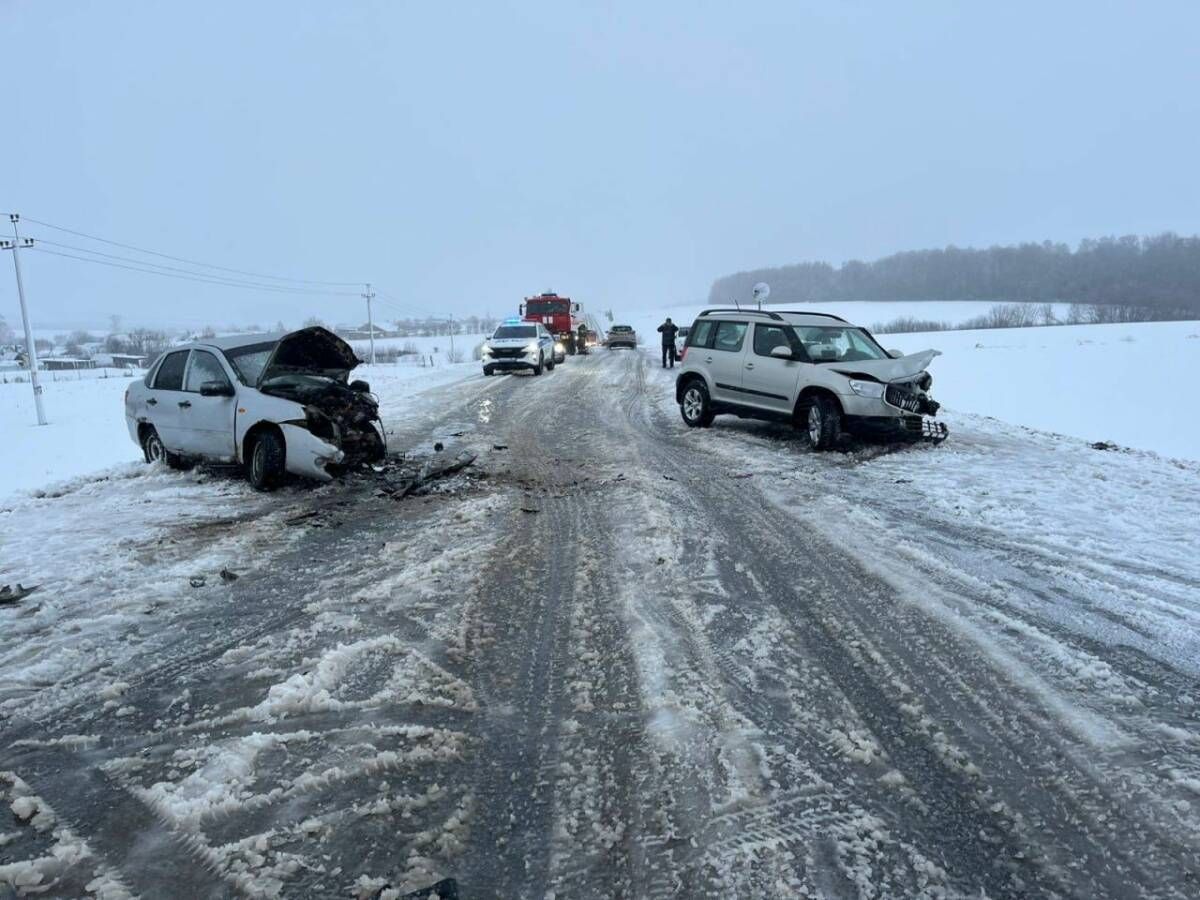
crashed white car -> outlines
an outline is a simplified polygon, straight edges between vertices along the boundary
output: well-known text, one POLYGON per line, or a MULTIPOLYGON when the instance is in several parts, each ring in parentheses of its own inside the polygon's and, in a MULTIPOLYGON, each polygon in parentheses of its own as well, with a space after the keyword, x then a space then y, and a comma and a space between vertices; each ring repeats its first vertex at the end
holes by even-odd
POLYGON ((200 461, 243 465, 252 486, 269 490, 287 473, 327 481, 335 467, 356 461, 377 461, 385 455, 385 440, 377 402, 364 381, 349 381, 349 374, 360 362, 349 344, 325 328, 311 327, 286 334, 221 337, 189 343, 163 353, 143 380, 133 382, 125 393, 125 411, 129 434, 142 448, 147 462, 163 462, 174 468, 187 468, 200 461))
POLYGON ((690 427, 708 427, 718 414, 792 422, 806 434, 813 449, 824 450, 836 445, 844 433, 942 442, 949 434, 944 424, 933 420, 940 406, 929 394, 933 379, 925 369, 939 352, 931 349, 911 356, 883 349, 867 330, 826 313, 713 309, 702 312, 689 330, 676 383, 676 396, 684 422, 690 427))

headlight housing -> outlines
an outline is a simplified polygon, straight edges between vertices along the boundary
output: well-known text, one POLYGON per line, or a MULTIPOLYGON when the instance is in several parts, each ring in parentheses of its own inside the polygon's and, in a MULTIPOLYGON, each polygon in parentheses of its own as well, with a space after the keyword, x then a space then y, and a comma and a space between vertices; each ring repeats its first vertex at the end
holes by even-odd
POLYGON ((854 379, 849 379, 849 386, 854 393, 860 396, 876 399, 882 399, 885 389, 883 384, 876 382, 865 381, 854 379))
POLYGON ((526 346, 524 351, 526 355, 532 355, 538 353, 539 349, 539 345, 537 342, 533 342, 526 346))
POLYGON ((331 418, 322 411, 313 406, 304 406, 307 428, 314 436, 330 442, 336 442, 338 438, 338 428, 331 418))
POLYGON ((556 353, 561 353, 565 352, 565 346, 560 342, 556 342, 554 345, 554 349, 556 353))

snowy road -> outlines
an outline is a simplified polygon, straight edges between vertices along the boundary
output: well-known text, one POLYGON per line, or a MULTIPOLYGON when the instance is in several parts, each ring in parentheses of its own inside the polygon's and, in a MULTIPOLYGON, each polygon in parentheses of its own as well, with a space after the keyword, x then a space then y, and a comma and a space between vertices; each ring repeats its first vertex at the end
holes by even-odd
POLYGON ((785 428, 722 419, 709 431, 687 431, 674 407, 670 377, 642 353, 598 353, 536 378, 474 379, 436 389, 394 422, 393 447, 464 446, 480 453, 478 466, 425 494, 396 503, 368 481, 257 496, 233 477, 138 471, 0 509, 0 580, 45 584, 17 608, 0 608, 0 788, 18 816, 0 828, 0 881, 49 888, 48 896, 377 896, 387 886, 409 891, 454 876, 464 897, 935 896, 1196 897, 1200 887, 1200 465, 1122 453, 962 415, 944 447, 812 455, 785 428))

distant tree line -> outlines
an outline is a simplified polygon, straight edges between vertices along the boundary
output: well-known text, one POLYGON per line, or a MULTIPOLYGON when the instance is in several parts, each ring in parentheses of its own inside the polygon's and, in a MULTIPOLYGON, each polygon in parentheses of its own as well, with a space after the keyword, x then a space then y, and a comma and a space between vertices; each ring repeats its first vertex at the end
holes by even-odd
POLYGON ((753 284, 763 280, 771 286, 771 303, 799 304, 823 301, 917 301, 957 300, 1065 302, 1103 306, 1140 307, 1152 310, 1151 318, 1185 318, 1200 313, 1200 238, 1167 233, 1150 237, 1125 236, 1083 240, 1074 252, 1067 244, 1048 242, 974 249, 953 247, 902 252, 871 262, 852 260, 837 268, 823 261, 741 272, 716 279, 710 291, 709 303, 750 302, 753 284))

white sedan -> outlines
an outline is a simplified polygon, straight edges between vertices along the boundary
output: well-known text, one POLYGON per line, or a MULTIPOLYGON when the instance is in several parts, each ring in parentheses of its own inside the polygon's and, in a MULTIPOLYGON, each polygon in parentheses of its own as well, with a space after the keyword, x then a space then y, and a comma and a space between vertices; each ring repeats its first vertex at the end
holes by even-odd
POLYGON ((282 335, 241 335, 193 342, 164 352, 144 378, 131 384, 125 395, 125 414, 131 438, 142 447, 147 462, 163 462, 174 468, 188 468, 198 462, 242 464, 253 487, 268 490, 281 480, 285 472, 319 480, 330 480, 330 468, 349 462, 379 460, 386 451, 377 402, 364 381, 349 381, 349 374, 360 362, 349 344, 325 328, 313 327, 282 335))

